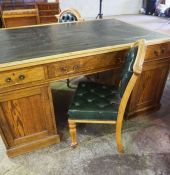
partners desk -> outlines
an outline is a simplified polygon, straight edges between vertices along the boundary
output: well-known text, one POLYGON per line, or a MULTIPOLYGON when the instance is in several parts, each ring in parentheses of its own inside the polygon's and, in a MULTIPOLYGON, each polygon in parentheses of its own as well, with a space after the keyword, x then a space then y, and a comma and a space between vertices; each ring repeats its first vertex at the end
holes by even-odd
POLYGON ((60 139, 57 131, 54 114, 50 83, 54 81, 66 79, 72 77, 91 74, 109 70, 114 70, 115 76, 120 75, 126 52, 131 43, 141 38, 146 39, 148 44, 143 71, 133 91, 126 111, 128 116, 135 115, 152 109, 157 109, 160 105, 160 100, 169 71, 170 61, 170 36, 150 31, 125 23, 112 19, 107 20, 101 20, 64 24, 57 24, 14 29, 0 30, 0 132, 6 147, 8 156, 12 157, 52 144, 59 143, 60 139))

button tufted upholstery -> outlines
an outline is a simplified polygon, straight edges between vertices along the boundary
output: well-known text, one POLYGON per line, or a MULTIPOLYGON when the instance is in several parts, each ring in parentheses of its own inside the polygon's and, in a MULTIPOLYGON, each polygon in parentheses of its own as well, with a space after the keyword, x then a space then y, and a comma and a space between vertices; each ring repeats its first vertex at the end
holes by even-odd
POLYGON ((73 102, 70 106, 70 108, 68 112, 70 120, 71 119, 80 119, 99 120, 116 120, 117 116, 118 109, 120 102, 120 95, 118 89, 114 86, 106 86, 104 85, 91 82, 80 82, 74 96, 73 102))
POLYGON ((123 68, 122 75, 119 87, 119 89, 121 97, 123 96, 124 92, 129 81, 133 73, 133 67, 137 53, 138 49, 137 47, 133 47, 135 48, 131 48, 129 51, 125 60, 126 60, 123 68))
POLYGON ((59 19, 60 24, 61 23, 70 22, 78 21, 77 17, 72 13, 71 12, 67 12, 63 14, 62 15, 59 19))
POLYGON ((133 73, 133 66, 136 56, 138 49, 137 47, 133 47, 135 48, 131 48, 127 55, 122 74, 122 77, 119 88, 117 88, 114 86, 108 86, 91 82, 83 82, 79 83, 77 90, 76 90, 74 98, 71 104, 68 112, 69 116, 69 119, 88 120, 116 120, 117 118, 118 110, 121 99, 128 83, 133 73))

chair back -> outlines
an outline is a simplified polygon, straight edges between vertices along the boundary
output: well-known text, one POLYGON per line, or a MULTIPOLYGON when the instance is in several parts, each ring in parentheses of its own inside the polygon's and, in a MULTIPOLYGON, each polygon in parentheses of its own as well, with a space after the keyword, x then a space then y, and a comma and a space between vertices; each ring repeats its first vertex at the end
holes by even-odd
POLYGON ((145 52, 146 51, 145 40, 141 39, 133 44, 132 45, 126 57, 123 69, 122 74, 121 80, 119 85, 119 89, 121 96, 122 97, 129 82, 130 78, 131 78, 133 73, 138 74, 140 74, 142 72, 142 68, 144 60, 145 52))
MULTIPOLYGON (((122 79, 120 83, 119 90, 120 90, 121 100, 118 111, 118 116, 116 124, 116 133, 121 133, 121 127, 125 111, 129 98, 137 80, 142 71, 144 61, 146 50, 146 44, 144 39, 140 39, 142 40, 139 40, 132 45, 131 48, 128 53, 127 58, 125 61, 124 67, 122 75, 122 79)), ((116 134, 116 136, 118 140, 119 143, 121 139, 118 134, 116 134)))
POLYGON ((73 22, 80 21, 84 21, 84 20, 81 16, 79 12, 75 9, 71 8, 70 8, 68 9, 67 9, 61 12, 59 15, 55 15, 58 20, 59 23, 73 22))

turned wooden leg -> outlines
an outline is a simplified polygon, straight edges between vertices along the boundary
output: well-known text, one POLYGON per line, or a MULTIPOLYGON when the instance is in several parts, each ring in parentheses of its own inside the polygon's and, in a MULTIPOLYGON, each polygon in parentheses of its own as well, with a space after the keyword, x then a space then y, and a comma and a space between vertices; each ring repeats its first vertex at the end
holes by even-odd
POLYGON ((121 138, 121 132, 122 124, 120 124, 118 123, 116 127, 116 140, 118 152, 121 153, 123 152, 123 148, 121 138))
POLYGON ((72 121, 69 121, 69 130, 71 138, 71 146, 74 147, 77 145, 77 141, 76 130, 76 123, 72 121))

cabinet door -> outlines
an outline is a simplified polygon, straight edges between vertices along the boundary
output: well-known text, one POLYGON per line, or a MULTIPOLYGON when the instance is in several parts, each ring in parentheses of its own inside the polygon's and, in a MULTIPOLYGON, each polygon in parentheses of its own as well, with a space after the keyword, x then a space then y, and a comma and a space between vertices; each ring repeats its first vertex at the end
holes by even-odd
POLYGON ((141 75, 137 82, 133 91, 130 99, 129 104, 127 111, 128 112, 128 116, 132 115, 136 115, 138 113, 149 110, 154 109, 158 109, 160 106, 160 99, 162 95, 166 81, 169 71, 169 63, 165 63, 165 64, 159 66, 155 67, 152 64, 149 68, 149 69, 144 70, 141 75), (153 69, 150 68, 152 65, 153 69))
POLYGON ((142 74, 140 76, 132 92, 126 112, 127 112, 127 116, 136 115, 142 112, 147 112, 147 111, 159 109, 160 105, 160 101, 164 88, 169 72, 170 64, 170 42, 164 42, 166 43, 161 43, 150 45, 147 46, 147 48, 144 62, 142 74))
POLYGON ((2 94, 0 94, 0 127, 3 139, 6 145, 7 149, 18 146, 24 144, 29 144, 30 142, 34 142, 48 137, 57 134, 56 132, 55 121, 53 111, 53 107, 51 101, 51 94, 50 89, 46 86, 38 86, 38 87, 22 89, 23 90, 18 90, 2 94))

